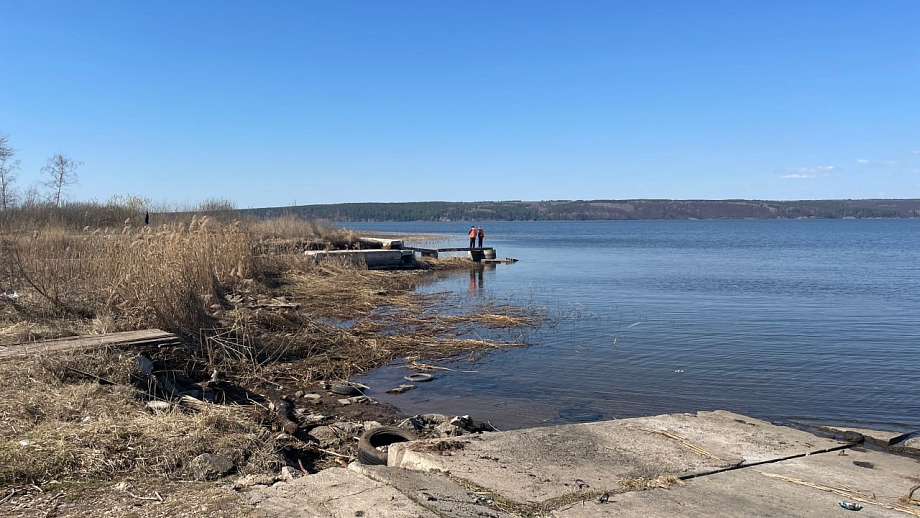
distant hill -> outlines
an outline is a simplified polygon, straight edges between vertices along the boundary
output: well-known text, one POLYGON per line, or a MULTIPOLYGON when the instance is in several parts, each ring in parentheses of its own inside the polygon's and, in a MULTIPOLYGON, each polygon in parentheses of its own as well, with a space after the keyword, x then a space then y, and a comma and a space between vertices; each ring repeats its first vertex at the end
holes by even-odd
POLYGON ((635 199, 631 200, 549 201, 422 202, 382 203, 352 203, 245 209, 242 213, 264 218, 286 215, 297 215, 307 219, 319 219, 335 221, 506 221, 568 220, 642 220, 735 219, 794 219, 809 218, 830 219, 853 218, 920 218, 920 199, 811 200, 789 201, 738 200, 673 200, 635 199))

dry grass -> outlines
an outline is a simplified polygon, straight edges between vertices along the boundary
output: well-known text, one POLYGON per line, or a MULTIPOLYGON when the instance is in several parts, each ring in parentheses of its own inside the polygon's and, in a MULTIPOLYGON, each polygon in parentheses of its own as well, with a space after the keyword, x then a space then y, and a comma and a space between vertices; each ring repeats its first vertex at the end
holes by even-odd
POLYGON ((135 228, 128 220, 120 230, 84 228, 78 231, 42 225, 28 232, 0 230, 0 345, 74 335, 157 328, 179 334, 184 346, 145 351, 160 371, 202 380, 217 368, 238 391, 200 413, 179 409, 163 414, 149 414, 144 404, 157 393, 136 376, 136 351, 114 348, 0 363, 0 485, 47 483, 52 480, 87 481, 117 479, 136 473, 173 480, 187 479, 187 461, 201 453, 219 453, 234 459, 240 473, 274 472, 289 459, 272 431, 266 404, 239 398, 239 394, 262 395, 269 388, 305 386, 310 381, 344 379, 405 356, 411 360, 445 358, 468 352, 521 343, 489 341, 476 337, 476 329, 536 326, 545 317, 533 309, 483 305, 474 313, 436 311, 446 301, 443 295, 420 295, 412 289, 450 269, 471 267, 467 259, 430 260, 423 271, 373 272, 349 262, 307 260, 303 249, 360 247, 357 234, 294 219, 237 222, 201 216, 156 226, 135 228))
POLYGON ((5 380, 0 408, 0 485, 57 480, 107 480, 134 473, 163 477, 183 477, 189 460, 202 453, 218 453, 233 459, 243 472, 279 469, 283 463, 269 431, 261 426, 255 408, 212 406, 206 411, 191 413, 176 409, 168 413, 153 414, 146 410, 143 395, 118 373, 132 372, 133 352, 111 349, 92 353, 78 352, 55 358, 42 357, 0 362, 0 377, 5 380), (67 368, 74 366, 83 372, 97 370, 92 365, 106 363, 114 385, 89 384, 67 368))
POLYGON ((682 486, 686 484, 677 477, 673 475, 664 475, 651 479, 642 477, 634 478, 626 478, 619 480, 619 484, 624 490, 631 491, 642 491, 655 488, 668 489, 674 485, 682 486))
MULTIPOLYGON (((70 333, 96 333, 146 328, 160 328, 186 336, 196 335, 198 329, 208 325, 207 303, 218 300, 226 290, 259 273, 248 236, 234 226, 223 226, 206 217, 193 219, 188 225, 178 224, 157 228, 125 226, 120 232, 98 230, 79 234, 56 228, 39 230, 29 235, 5 236, 3 250, 7 290, 20 295, 14 300, 7 299, 7 308, 36 323, 50 320, 71 325, 70 333)), ((35 335, 14 337, 21 339, 45 338, 35 335)))

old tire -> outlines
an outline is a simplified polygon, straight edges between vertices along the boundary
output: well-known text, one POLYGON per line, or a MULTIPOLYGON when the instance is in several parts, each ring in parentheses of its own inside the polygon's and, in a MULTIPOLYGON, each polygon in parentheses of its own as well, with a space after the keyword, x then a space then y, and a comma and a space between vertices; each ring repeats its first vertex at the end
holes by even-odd
POLYGON ((426 382, 430 381, 434 378, 431 374, 423 373, 414 373, 409 375, 404 376, 404 379, 411 382, 426 382))
POLYGON ((330 390, 336 394, 350 396, 354 396, 363 395, 362 391, 357 387, 353 385, 346 383, 332 383, 330 390))
POLYGON ((412 431, 401 428, 389 426, 384 426, 371 429, 363 433, 359 438, 357 456, 359 462, 366 465, 387 465, 388 452, 376 449, 382 446, 387 446, 394 443, 416 440, 416 436, 412 431))

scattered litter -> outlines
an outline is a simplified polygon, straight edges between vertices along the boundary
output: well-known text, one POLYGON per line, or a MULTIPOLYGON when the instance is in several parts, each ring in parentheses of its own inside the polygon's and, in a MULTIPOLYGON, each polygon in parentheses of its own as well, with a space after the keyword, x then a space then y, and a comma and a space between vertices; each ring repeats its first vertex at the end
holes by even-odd
POLYGON ((85 424, 91 421, 93 419, 89 416, 85 416, 76 420, 77 425, 78 424, 85 424))
POLYGON ((640 324, 641 322, 642 321, 638 321, 628 326, 627 327, 627 328, 631 328, 636 326, 640 324))
POLYGON ((7 291, 2 294, 4 298, 6 298, 10 300, 15 300, 19 298, 19 296, 18 292, 14 291, 7 291))
POLYGON ((677 373, 684 373, 684 370, 682 369, 678 369, 673 372, 677 373))
POLYGON ((609 493, 606 492, 601 495, 600 496, 597 500, 598 503, 607 503, 609 500, 609 493))
POLYGON ((479 505, 489 505, 493 503, 493 499, 474 494, 472 494, 473 499, 473 503, 479 505))
POLYGON ((28 440, 21 440, 20 442, 19 440, 19 445, 25 447, 32 446, 36 443, 34 441, 28 440))
POLYGON ((854 503, 850 503, 842 501, 838 502, 839 506, 845 509, 849 510, 858 511, 862 509, 862 506, 854 503))

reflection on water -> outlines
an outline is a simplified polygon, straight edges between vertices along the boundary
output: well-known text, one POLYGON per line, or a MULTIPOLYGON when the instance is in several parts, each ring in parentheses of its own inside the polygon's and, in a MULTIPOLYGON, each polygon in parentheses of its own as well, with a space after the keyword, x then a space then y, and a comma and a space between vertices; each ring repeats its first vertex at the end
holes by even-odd
POLYGON ((469 295, 471 298, 476 297, 482 297, 484 294, 484 274, 483 276, 484 264, 471 268, 469 275, 469 295))

